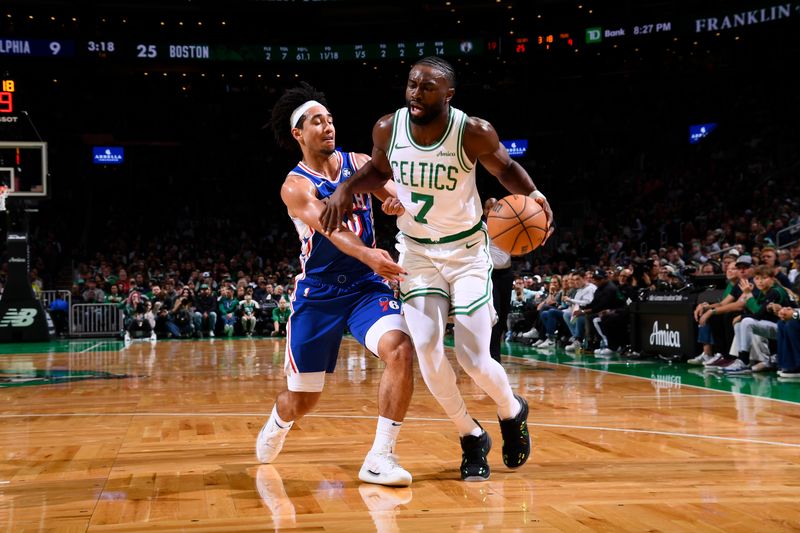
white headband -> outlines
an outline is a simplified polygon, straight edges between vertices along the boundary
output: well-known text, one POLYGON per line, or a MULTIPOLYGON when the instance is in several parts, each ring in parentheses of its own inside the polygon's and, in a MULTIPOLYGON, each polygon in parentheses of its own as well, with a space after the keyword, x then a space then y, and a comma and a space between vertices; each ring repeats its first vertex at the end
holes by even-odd
POLYGON ((314 100, 309 100, 295 109, 292 113, 290 119, 290 128, 294 128, 302 115, 312 107, 316 105, 323 105, 318 102, 314 100))

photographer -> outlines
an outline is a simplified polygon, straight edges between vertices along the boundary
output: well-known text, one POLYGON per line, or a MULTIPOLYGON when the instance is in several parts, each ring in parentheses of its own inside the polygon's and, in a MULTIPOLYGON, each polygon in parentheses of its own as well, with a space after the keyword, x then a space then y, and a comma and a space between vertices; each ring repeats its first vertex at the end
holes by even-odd
POLYGON ((658 276, 655 282, 655 290, 665 292, 673 292, 678 291, 686 287, 686 281, 677 270, 675 267, 669 264, 665 264, 659 268, 658 276))
POLYGON ((517 277, 514 282, 510 300, 510 311, 507 320, 507 329, 508 331, 506 340, 511 340, 514 334, 523 331, 527 331, 532 325, 530 318, 530 314, 534 299, 535 292, 525 287, 525 283, 523 278, 517 277))
POLYGON ((156 336, 150 321, 146 319, 145 314, 146 310, 145 303, 139 292, 133 291, 120 305, 123 309, 124 340, 126 345, 132 342, 133 337, 141 338, 149 336, 151 342, 156 342, 156 336))
POLYGON ((167 328, 174 338, 184 338, 192 336, 194 331, 193 316, 193 297, 189 289, 184 288, 181 292, 180 296, 178 297, 167 321, 167 328))
POLYGON ((652 258, 650 259, 635 258, 631 263, 632 275, 630 282, 631 286, 636 288, 638 290, 650 290, 655 287, 653 278, 651 277, 651 273, 655 265, 655 262, 652 258))

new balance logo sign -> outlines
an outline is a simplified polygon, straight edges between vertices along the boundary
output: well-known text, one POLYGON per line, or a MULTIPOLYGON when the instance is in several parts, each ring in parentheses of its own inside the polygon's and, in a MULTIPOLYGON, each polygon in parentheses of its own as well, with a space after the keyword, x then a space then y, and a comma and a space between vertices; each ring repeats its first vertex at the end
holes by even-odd
POLYGON ((38 311, 36 308, 22 308, 18 309, 14 308, 9 308, 8 310, 0 321, 0 327, 27 327, 33 324, 38 311))
POLYGON ((679 348, 681 346, 680 335, 680 331, 669 330, 669 324, 666 324, 666 329, 663 330, 659 329, 659 325, 658 321, 654 321, 652 332, 649 338, 650 344, 654 346, 658 346, 679 348))

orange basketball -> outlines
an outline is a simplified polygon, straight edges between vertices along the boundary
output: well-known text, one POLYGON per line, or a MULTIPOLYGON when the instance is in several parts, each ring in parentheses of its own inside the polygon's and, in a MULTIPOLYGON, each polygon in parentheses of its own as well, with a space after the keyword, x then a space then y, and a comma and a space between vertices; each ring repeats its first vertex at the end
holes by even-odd
POLYGON ((539 247, 547 234, 548 230, 546 215, 540 204, 530 197, 523 195, 509 195, 499 200, 489 212, 487 216, 487 221, 489 236, 497 247, 513 255, 522 255, 530 252, 539 247))

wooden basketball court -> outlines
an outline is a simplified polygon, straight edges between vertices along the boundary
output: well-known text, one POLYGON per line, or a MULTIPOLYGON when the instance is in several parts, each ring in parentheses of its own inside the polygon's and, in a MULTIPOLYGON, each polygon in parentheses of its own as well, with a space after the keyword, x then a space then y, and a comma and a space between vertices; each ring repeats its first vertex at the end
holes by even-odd
POLYGON ((252 531, 280 529, 311 531, 760 531, 800 531, 800 404, 691 386, 655 387, 653 380, 514 356, 504 361, 515 389, 528 398, 531 408, 529 423, 534 441, 533 458, 518 472, 504 469, 500 455, 501 437, 491 402, 462 372, 459 381, 472 413, 489 431, 495 444, 490 456, 493 477, 483 484, 459 481, 460 448, 453 424, 445 418, 417 373, 413 400, 397 446, 401 462, 415 477, 410 489, 392 489, 359 483, 357 473, 374 436, 377 388, 382 366, 350 338, 343 341, 338 365, 314 414, 296 423, 275 465, 258 465, 254 455, 254 440, 285 380, 282 376, 283 342, 269 339, 136 343, 124 349, 117 341, 84 341, 56 350, 0 355, 2 374, 16 385, 0 389, 0 530, 10 532, 47 531, 252 531), (48 374, 50 384, 27 386, 22 376, 38 377, 48 374))

